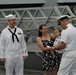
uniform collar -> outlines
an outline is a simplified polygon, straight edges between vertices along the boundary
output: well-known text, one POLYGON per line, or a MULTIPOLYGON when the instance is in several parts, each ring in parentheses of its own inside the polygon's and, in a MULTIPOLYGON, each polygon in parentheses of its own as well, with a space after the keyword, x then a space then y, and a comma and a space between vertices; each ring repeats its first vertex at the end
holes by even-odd
POLYGON ((62 37, 60 36, 58 36, 57 39, 62 37))
POLYGON ((70 22, 69 25, 68 23, 64 29, 66 29, 70 26, 72 26, 72 24, 70 22))
POLYGON ((17 27, 16 25, 14 28, 10 28, 8 25, 7 28, 12 29, 18 28, 17 27))
POLYGON ((72 24, 70 23, 66 25, 68 26, 66 27, 72 26, 72 24))

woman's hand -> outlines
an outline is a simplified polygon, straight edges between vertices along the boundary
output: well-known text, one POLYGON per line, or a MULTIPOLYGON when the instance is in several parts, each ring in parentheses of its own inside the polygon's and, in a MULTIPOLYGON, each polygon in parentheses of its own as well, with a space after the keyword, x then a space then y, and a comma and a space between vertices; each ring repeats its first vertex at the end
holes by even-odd
POLYGON ((55 55, 53 51, 51 51, 52 57, 54 59, 55 59, 55 55))

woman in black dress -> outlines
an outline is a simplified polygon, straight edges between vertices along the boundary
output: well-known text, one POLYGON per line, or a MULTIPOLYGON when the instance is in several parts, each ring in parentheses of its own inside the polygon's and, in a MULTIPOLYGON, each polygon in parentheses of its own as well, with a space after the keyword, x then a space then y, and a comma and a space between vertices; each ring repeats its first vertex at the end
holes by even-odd
POLYGON ((40 25, 39 29, 39 33, 37 39, 36 38, 37 42, 38 46, 39 46, 43 53, 42 66, 44 71, 44 75, 48 75, 51 70, 52 74, 53 75, 57 75, 57 69, 59 65, 58 60, 58 59, 57 55, 55 51, 50 51, 50 47, 53 46, 54 40, 48 33, 48 31, 46 25, 40 25))

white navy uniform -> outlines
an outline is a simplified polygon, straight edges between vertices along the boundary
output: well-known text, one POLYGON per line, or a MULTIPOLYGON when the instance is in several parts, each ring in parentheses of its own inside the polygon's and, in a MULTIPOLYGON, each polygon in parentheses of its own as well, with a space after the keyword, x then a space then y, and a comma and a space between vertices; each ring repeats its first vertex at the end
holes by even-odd
POLYGON ((69 23, 67 26, 67 28, 62 31, 61 36, 61 42, 62 40, 65 44, 66 42, 66 46, 63 52, 63 54, 60 66, 59 70, 57 75, 69 75, 71 72, 71 75, 76 75, 76 29, 73 25, 69 23))
POLYGON ((23 31, 21 29, 16 26, 15 25, 15 28, 14 28, 12 29, 9 28, 9 26, 8 26, 2 31, 0 39, 1 41, 1 49, 2 49, 0 53, 3 53, 1 54, 0 54, 0 58, 6 58, 5 65, 6 71, 6 75, 13 75, 13 69, 15 69, 15 71, 16 75, 23 75, 23 67, 24 61, 23 60, 23 56, 28 56, 27 48, 26 43, 24 39, 23 31), (12 39, 12 34, 8 29, 8 28, 13 32, 13 34, 16 27, 16 31, 15 33, 17 36, 19 41, 18 42, 15 36, 14 37, 14 43, 12 39))

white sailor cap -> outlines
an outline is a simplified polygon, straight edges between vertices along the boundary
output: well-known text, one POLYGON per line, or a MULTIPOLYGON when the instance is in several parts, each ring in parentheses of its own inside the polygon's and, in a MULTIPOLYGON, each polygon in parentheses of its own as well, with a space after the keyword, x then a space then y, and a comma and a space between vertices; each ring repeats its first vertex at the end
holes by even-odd
POLYGON ((60 24, 60 22, 65 19, 68 19, 69 16, 67 15, 63 15, 61 16, 56 18, 56 19, 58 23, 59 26, 60 24))
POLYGON ((11 14, 10 14, 4 17, 6 18, 4 19, 8 20, 16 18, 15 15, 11 14))

